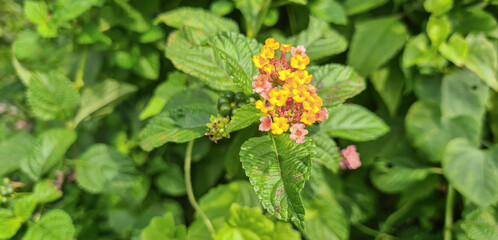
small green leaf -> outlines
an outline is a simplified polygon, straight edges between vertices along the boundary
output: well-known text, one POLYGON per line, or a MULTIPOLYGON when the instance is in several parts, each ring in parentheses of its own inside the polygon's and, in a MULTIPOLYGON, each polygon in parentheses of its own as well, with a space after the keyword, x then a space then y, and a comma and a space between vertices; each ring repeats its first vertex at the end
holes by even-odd
POLYGON ((342 158, 339 152, 339 148, 333 139, 329 137, 326 133, 320 131, 316 133, 311 135, 310 137, 316 145, 316 155, 311 159, 324 166, 335 173, 337 173, 339 169, 339 163, 342 158))
POLYGON ((41 219, 37 222, 30 223, 29 227, 26 233, 23 238, 23 240, 49 239, 58 240, 66 240, 73 239, 75 234, 75 229, 72 221, 70 216, 64 211, 60 209, 56 209, 48 212, 42 215, 41 219))
POLYGON ((53 184, 48 180, 44 180, 36 183, 36 185, 34 189, 34 194, 36 197, 36 201, 39 203, 45 203, 52 202, 62 197, 62 191, 60 190, 53 184))
POLYGON ((5 140, 0 143, 0 165, 2 166, 0 169, 0 176, 4 176, 4 175, 19 169, 22 160, 29 157, 31 153, 35 147, 36 143, 36 139, 27 133, 25 132, 20 132, 5 140))
POLYGON ((431 13, 437 16, 447 12, 453 7, 453 0, 425 0, 424 3, 424 7, 426 11, 431 13))
POLYGON ((85 12, 89 10, 92 6, 96 5, 97 0, 70 0, 68 1, 57 1, 57 3, 62 3, 56 5, 56 8, 54 12, 52 17, 59 23, 67 22, 73 20, 77 18, 85 12))
POLYGON ((209 8, 210 8, 210 11, 219 16, 224 16, 232 12, 234 8, 234 4, 232 1, 224 0, 216 0, 212 2, 209 8))
POLYGON ((407 29, 404 24, 395 17, 389 17, 385 18, 382 18, 364 21, 356 24, 356 30, 353 37, 348 57, 348 63, 354 67, 362 76, 367 76, 385 63, 397 53, 401 49, 408 37, 407 29))
POLYGON ((27 18, 34 23, 35 23, 39 25, 44 24, 47 22, 48 18, 48 8, 45 2, 43 1, 26 1, 24 4, 24 12, 27 18))
POLYGON ((452 186, 468 199, 483 208, 495 203, 498 201, 498 171, 498 147, 496 146, 484 151, 475 148, 468 140, 459 138, 451 141, 447 147, 442 161, 444 175, 446 176, 452 186))
POLYGON ((364 12, 369 10, 383 5, 389 1, 387 0, 347 0, 344 2, 344 6, 348 15, 352 15, 364 12))
POLYGON ((450 38, 448 42, 446 43, 442 43, 439 47, 439 51, 445 58, 449 60, 456 65, 460 67, 462 67, 467 56, 468 48, 467 42, 465 40, 460 34, 456 33, 454 33, 450 38))
POLYGON ((441 43, 445 42, 451 31, 451 26, 446 16, 434 17, 436 16, 431 16, 427 24, 427 33, 431 41, 433 47, 438 47, 442 44, 441 43))
POLYGON ((0 209, 0 238, 3 239, 9 239, 14 236, 22 225, 23 221, 22 217, 14 215, 10 210, 4 209, 0 209))
POLYGON ((83 27, 82 31, 79 35, 77 39, 78 43, 83 44, 88 44, 101 43, 105 45, 106 46, 110 46, 112 42, 111 38, 106 35, 99 29, 97 25, 93 24, 88 24, 83 27))
POLYGON ((368 141, 373 140, 385 134, 389 131, 389 127, 385 124, 383 120, 378 117, 367 109, 358 105, 352 104, 345 104, 338 107, 329 109, 329 118, 321 124, 321 129, 333 137, 337 137, 355 141, 368 141))
POLYGON ((299 229, 304 229, 304 216, 305 212, 300 193, 309 177, 311 172, 311 157, 314 153, 314 147, 311 141, 307 140, 304 144, 297 144, 290 139, 287 134, 276 136, 272 135, 263 137, 251 138, 242 145, 240 153, 240 157, 242 165, 265 209, 270 213, 282 220, 291 220, 299 229))
POLYGON ((240 108, 237 109, 236 113, 232 116, 230 121, 226 127, 226 131, 230 133, 245 128, 258 121, 262 116, 267 115, 263 113, 258 109, 256 109, 254 104, 250 103, 249 103, 240 108))
POLYGON ((186 229, 184 225, 175 225, 175 222, 172 213, 168 213, 162 217, 153 217, 148 226, 142 230, 141 237, 142 240, 186 240, 186 229))
POLYGON ((317 0, 309 3, 310 10, 312 15, 317 17, 324 21, 341 25, 347 25, 347 19, 346 12, 342 4, 335 0, 317 0))
POLYGON ((488 40, 482 35, 475 35, 469 34, 466 39, 468 46, 468 52, 467 57, 464 63, 467 67, 473 71, 492 88, 496 91, 498 91, 498 82, 496 74, 498 70, 498 55, 497 51, 492 42, 488 40))
POLYGON ((406 68, 431 60, 433 55, 429 48, 427 36, 423 33, 409 39, 404 50, 402 60, 403 66, 406 68))

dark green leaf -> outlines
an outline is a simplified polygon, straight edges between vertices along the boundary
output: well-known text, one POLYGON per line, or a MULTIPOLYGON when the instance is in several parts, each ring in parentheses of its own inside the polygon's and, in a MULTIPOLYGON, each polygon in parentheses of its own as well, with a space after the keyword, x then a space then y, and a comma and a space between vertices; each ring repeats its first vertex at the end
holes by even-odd
POLYGON ((240 108, 238 108, 236 112, 231 118, 231 119, 226 128, 226 131, 230 133, 247 127, 254 123, 259 121, 260 118, 266 114, 262 113, 259 109, 256 109, 254 104, 250 103, 249 103, 240 108))
POLYGON ((380 6, 388 2, 388 0, 345 0, 344 5, 345 8, 348 15, 353 15, 359 13, 361 13, 380 6))

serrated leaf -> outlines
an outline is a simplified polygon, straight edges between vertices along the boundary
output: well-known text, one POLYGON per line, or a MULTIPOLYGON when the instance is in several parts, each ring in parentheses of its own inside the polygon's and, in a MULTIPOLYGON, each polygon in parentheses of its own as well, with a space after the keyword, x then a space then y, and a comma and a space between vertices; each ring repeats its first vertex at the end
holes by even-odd
POLYGON ((123 97, 136 91, 138 89, 134 86, 126 83, 121 83, 115 80, 107 79, 100 83, 84 88, 82 92, 81 101, 81 106, 73 122, 77 125, 81 121, 92 114, 105 107, 111 107, 119 103, 119 102, 123 97))
POLYGON ((348 15, 352 15, 364 12, 369 10, 380 6, 388 2, 388 0, 347 0, 344 2, 344 6, 348 15))
POLYGON ((27 133, 25 132, 20 132, 7 139, 0 143, 0 165, 2 166, 0 169, 0 176, 3 176, 20 168, 21 160, 27 158, 31 154, 32 150, 36 144, 36 139, 27 133))
POLYGON ((342 103, 347 99, 354 97, 365 89, 366 85, 365 80, 354 71, 352 67, 336 64, 327 64, 329 65, 315 66, 310 66, 308 69, 309 73, 313 75, 312 84, 318 88, 317 93, 323 100, 324 106, 331 107, 336 106, 342 103))
POLYGON ((10 210, 4 209, 0 209, 0 238, 3 239, 9 239, 14 236, 22 225, 23 219, 19 216, 15 216, 10 210))
POLYGON ((141 237, 142 240, 186 240, 186 229, 184 225, 175 225, 172 213, 168 213, 162 217, 156 217, 152 218, 148 226, 142 230, 141 237))
POLYGON ((497 49, 494 47, 492 42, 488 40, 482 35, 477 35, 469 34, 466 39, 468 46, 468 52, 467 57, 464 62, 466 66, 474 72, 487 84, 496 91, 498 91, 498 82, 497 78, 498 64, 498 56, 497 49))
POLYGON ((262 113, 259 109, 256 109, 255 105, 251 103, 249 103, 237 109, 235 113, 231 118, 226 128, 226 130, 228 133, 236 131, 245 128, 249 126, 255 122, 259 121, 260 118, 266 114, 262 113))
POLYGON ((385 124, 383 120, 378 117, 367 109, 361 106, 353 104, 343 104, 341 106, 329 109, 329 118, 321 124, 321 129, 331 136, 342 138, 354 141, 366 141, 373 140, 385 134, 389 131, 389 127, 385 124))
MULTIPOLYGON (((482 209, 472 206, 472 207, 469 213, 465 214, 465 219, 460 222, 460 226, 469 238, 473 240, 488 239, 494 239, 498 238, 498 225, 497 212, 496 208, 490 207, 486 209, 482 209)), ((466 206, 464 211, 465 213, 470 206, 466 206)))
POLYGON ((310 137, 316 145, 316 153, 314 157, 312 157, 313 160, 319 163, 335 173, 337 173, 339 169, 339 163, 342 158, 339 152, 338 146, 333 139, 329 137, 326 133, 320 131, 311 135, 310 137))
POLYGON ((24 4, 24 12, 27 18, 34 23, 39 24, 45 24, 48 19, 47 20, 48 12, 48 8, 45 2, 41 1, 26 1, 24 4))
POLYGON ((395 17, 388 17, 364 21, 356 24, 356 30, 351 43, 350 50, 348 54, 348 63, 352 66, 363 76, 367 76, 385 63, 397 53, 401 49, 408 37, 408 33, 405 25, 395 17))
POLYGON ((99 193, 105 191, 111 191, 128 187, 133 183, 135 170, 132 160, 128 157, 118 152, 114 149, 104 144, 95 144, 82 154, 76 162, 76 180, 79 186, 91 193, 99 193))
POLYGON ((304 216, 305 212, 300 193, 304 186, 304 183, 309 179, 311 171, 311 157, 314 153, 314 147, 312 142, 308 140, 303 144, 297 144, 290 139, 287 134, 276 136, 272 135, 263 137, 251 138, 242 145, 240 153, 240 159, 248 177, 264 207, 267 211, 282 220, 291 220, 299 229, 304 229, 304 216))
POLYGON ((42 120, 51 120, 57 118, 64 120, 69 119, 80 102, 80 98, 79 94, 69 79, 61 73, 52 72, 48 74, 41 73, 33 74, 28 84, 27 97, 28 103, 34 114, 36 116, 42 120))
POLYGON ((46 203, 54 201, 62 197, 62 191, 60 190, 53 184, 48 180, 44 180, 36 183, 36 185, 34 189, 34 194, 38 203, 46 203))
POLYGON ((75 230, 71 217, 64 211, 60 209, 55 209, 43 214, 41 218, 38 222, 34 222, 30 224, 28 229, 26 233, 22 239, 25 240, 48 239, 57 240, 69 240, 74 238, 75 230))

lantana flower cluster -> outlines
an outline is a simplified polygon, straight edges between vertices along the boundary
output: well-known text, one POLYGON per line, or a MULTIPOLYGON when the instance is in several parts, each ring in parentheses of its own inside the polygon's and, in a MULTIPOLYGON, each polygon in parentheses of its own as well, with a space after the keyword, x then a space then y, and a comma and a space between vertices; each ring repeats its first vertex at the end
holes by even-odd
POLYGON ((268 38, 265 42, 260 54, 253 56, 253 61, 255 65, 259 70, 260 74, 255 76, 252 85, 254 92, 259 94, 264 99, 256 101, 256 108, 268 114, 260 118, 261 123, 259 127, 259 131, 267 131, 271 130, 273 134, 278 135, 285 133, 290 129, 290 138, 298 143, 304 143, 304 137, 308 134, 308 130, 305 129, 305 125, 311 125, 316 122, 322 122, 328 118, 328 109, 322 108, 323 100, 317 95, 315 87, 310 84, 313 76, 305 69, 311 60, 306 54, 306 49, 302 46, 293 47, 289 44, 281 44, 277 42, 272 38, 268 38), (280 56, 277 56, 277 50, 280 50, 280 56))

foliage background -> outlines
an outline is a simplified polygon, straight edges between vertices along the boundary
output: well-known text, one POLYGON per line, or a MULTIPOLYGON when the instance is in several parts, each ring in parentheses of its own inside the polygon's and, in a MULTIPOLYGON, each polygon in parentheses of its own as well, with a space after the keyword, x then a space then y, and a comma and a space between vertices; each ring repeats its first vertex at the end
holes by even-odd
POLYGON ((463 0, 308 0, 163 1, 155 0, 75 0, 31 1, 1 0, 0 6, 0 176, 12 179, 15 193, 0 192, 6 199, 0 209, 0 239, 212 239, 209 233, 187 200, 183 168, 188 141, 193 137, 202 137, 194 142, 192 177, 194 194, 217 230, 216 239, 498 239, 497 205, 498 195, 498 48, 497 1, 463 0), (238 150, 248 138, 261 135, 253 125, 232 134, 232 138, 215 145, 204 136, 206 118, 194 118, 216 113, 215 103, 225 90, 238 90, 230 62, 213 54, 213 47, 225 50, 249 77, 254 69, 249 57, 258 44, 268 37, 306 47, 313 64, 310 68, 329 107, 331 120, 316 128, 311 138, 316 146, 311 177, 301 193, 306 209, 305 232, 268 214, 262 207, 241 166, 238 150), (352 171, 338 171, 339 154, 335 146, 345 147, 355 143, 361 155, 362 168, 352 171), (154 133, 181 132, 185 138, 152 139, 154 133))

